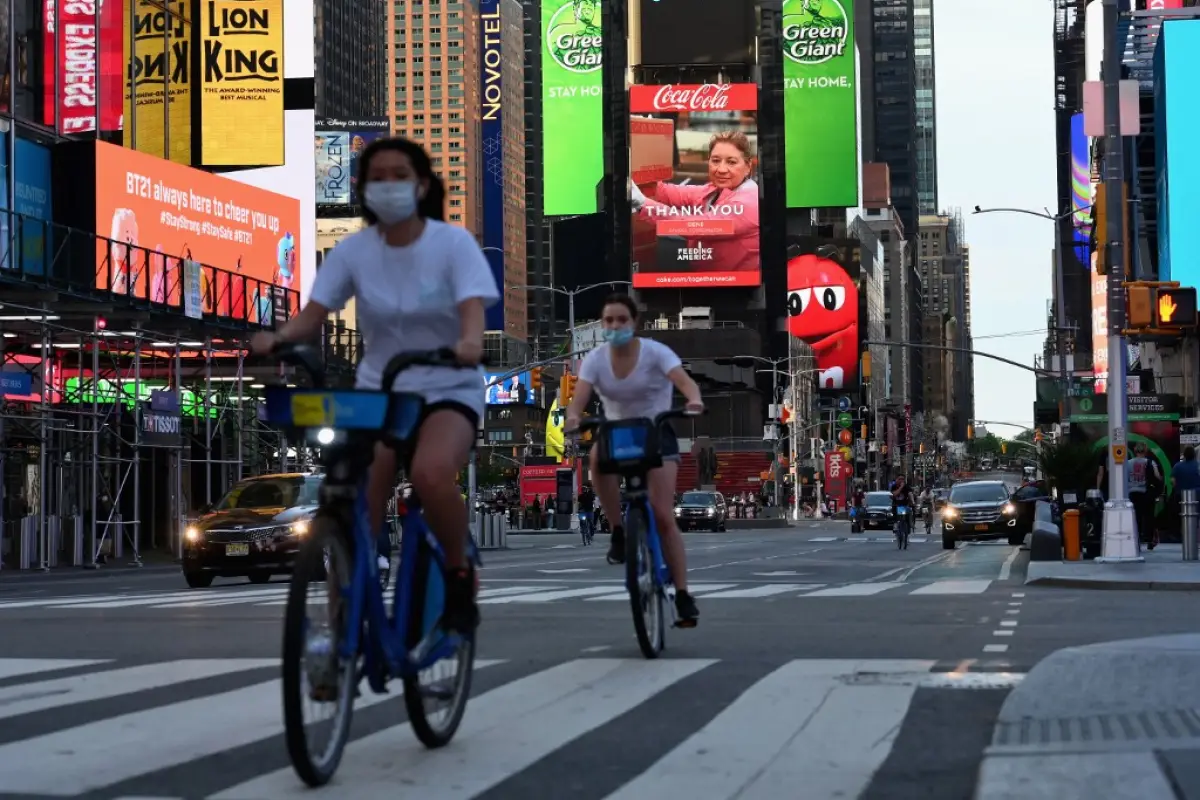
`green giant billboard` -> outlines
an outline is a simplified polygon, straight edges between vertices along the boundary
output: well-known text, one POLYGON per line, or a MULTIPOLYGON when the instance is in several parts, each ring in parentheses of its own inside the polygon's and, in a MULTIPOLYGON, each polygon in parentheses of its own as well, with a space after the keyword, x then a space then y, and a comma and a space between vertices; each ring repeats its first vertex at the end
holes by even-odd
POLYGON ((853 207, 858 205, 857 104, 853 0, 784 0, 782 22, 784 46, 784 104, 787 206, 791 208, 830 207, 853 207))
POLYGON ((542 0, 543 170, 544 214, 550 216, 596 213, 598 186, 603 176, 603 134, 601 10, 599 0, 542 0))

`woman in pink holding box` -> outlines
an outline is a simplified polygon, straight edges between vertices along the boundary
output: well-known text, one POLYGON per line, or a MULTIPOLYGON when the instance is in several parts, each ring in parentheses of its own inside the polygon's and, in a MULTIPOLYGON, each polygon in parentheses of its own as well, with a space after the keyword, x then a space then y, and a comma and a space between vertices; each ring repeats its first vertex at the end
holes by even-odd
POLYGON ((687 245, 679 247, 673 264, 657 264, 651 271, 745 272, 759 270, 759 187, 750 176, 753 160, 752 146, 745 133, 732 131, 715 134, 710 141, 708 161, 708 183, 701 185, 686 185, 658 182, 650 199, 631 180, 631 197, 635 216, 655 223, 659 237, 672 236, 684 238, 687 245))

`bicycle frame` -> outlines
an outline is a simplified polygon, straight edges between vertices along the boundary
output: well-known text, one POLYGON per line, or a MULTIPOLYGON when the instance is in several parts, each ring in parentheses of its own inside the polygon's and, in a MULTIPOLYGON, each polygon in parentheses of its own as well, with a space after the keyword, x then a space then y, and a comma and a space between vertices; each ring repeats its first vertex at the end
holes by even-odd
MULTIPOLYGON (((670 586, 672 582, 669 569, 665 560, 655 518, 647 497, 643 495, 628 498, 625 511, 626 528, 628 531, 628 517, 635 506, 642 509, 647 520, 647 528, 644 534, 651 554, 652 562, 652 577, 656 587, 665 587, 670 586)), ((627 585, 627 589, 632 588, 627 585)))
MULTIPOLYGON (((371 534, 364 479, 360 481, 354 505, 354 562, 352 585, 340 587, 348 598, 345 637, 338 650, 342 658, 354 658, 365 644, 364 671, 374 690, 383 691, 384 673, 379 667, 386 667, 387 676, 403 677, 412 674, 453 653, 458 645, 458 636, 442 634, 433 628, 411 652, 406 645, 413 601, 413 587, 419 547, 422 538, 429 546, 435 562, 433 568, 440 569, 445 562, 441 547, 421 517, 419 499, 414 496, 408 501, 408 513, 403 520, 400 548, 400 568, 396 578, 393 619, 388 619, 376 556, 376 538, 371 534), (364 615, 367 622, 364 643, 364 615)), ((469 546, 469 553, 473 556, 474 547, 469 546)))

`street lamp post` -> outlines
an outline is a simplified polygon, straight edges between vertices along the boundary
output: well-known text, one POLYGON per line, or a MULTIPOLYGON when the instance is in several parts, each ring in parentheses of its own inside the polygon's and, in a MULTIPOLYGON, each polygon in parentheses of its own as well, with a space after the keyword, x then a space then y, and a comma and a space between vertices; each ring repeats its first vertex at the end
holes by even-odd
POLYGON ((1068 330, 1066 323, 1063 244, 1062 239, 1062 221, 1086 210, 1089 206, 1055 215, 1046 210, 1042 212, 1017 208, 996 208, 984 209, 976 206, 973 214, 1000 213, 1013 213, 1029 215, 1048 220, 1054 223, 1055 280, 1056 298, 1056 347, 1059 363, 1059 375, 1062 409, 1067 409, 1070 384, 1065 360, 1066 354, 1065 335, 1068 330))
POLYGON ((566 296, 568 300, 568 323, 569 335, 573 335, 575 324, 575 296, 599 287, 607 286, 614 288, 619 285, 626 286, 632 286, 631 281, 616 280, 596 283, 573 289, 544 285, 521 285, 511 286, 512 289, 525 291, 536 290, 548 291, 566 296))

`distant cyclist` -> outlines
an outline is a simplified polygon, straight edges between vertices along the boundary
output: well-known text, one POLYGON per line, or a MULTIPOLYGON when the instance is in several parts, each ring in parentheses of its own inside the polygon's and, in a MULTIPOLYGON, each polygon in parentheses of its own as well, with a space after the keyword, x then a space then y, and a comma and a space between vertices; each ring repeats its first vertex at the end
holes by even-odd
POLYGON ((897 519, 897 531, 901 522, 907 525, 907 530, 911 533, 911 515, 913 510, 915 497, 912 487, 908 484, 904 475, 899 475, 890 487, 892 498, 892 508, 894 515, 902 507, 906 507, 908 516, 903 520, 897 519))

